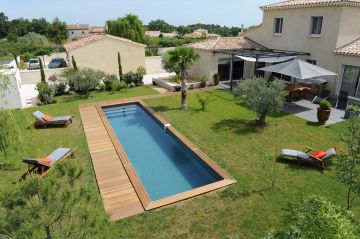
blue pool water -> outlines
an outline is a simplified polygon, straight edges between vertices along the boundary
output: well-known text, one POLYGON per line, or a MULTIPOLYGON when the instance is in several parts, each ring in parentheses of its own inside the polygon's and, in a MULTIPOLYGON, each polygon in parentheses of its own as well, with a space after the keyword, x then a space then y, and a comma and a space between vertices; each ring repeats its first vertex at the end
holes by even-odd
POLYGON ((135 170, 142 182, 152 201, 190 190, 202 186, 222 180, 222 177, 219 175, 179 140, 171 132, 164 130, 164 126, 157 120, 145 109, 136 103, 132 104, 108 107, 103 107, 104 112, 135 170))

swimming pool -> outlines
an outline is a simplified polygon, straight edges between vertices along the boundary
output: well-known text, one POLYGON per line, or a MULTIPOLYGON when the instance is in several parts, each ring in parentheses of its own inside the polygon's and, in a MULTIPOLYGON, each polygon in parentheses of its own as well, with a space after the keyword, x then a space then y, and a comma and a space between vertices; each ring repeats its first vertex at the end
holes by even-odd
POLYGON ((117 149, 122 162, 137 193, 144 206, 145 209, 156 207, 206 192, 234 182, 235 181, 202 153, 184 137, 172 127, 168 124, 154 115, 144 103, 135 102, 121 105, 102 106, 101 109, 106 117, 108 129, 118 140, 117 149))

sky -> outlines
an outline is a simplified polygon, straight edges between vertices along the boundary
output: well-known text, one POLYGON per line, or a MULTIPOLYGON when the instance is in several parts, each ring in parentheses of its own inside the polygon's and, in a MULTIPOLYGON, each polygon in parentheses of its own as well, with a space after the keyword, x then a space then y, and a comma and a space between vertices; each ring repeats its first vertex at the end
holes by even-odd
POLYGON ((69 24, 84 23, 94 26, 101 26, 105 25, 106 20, 113 19, 123 16, 128 13, 135 13, 146 25, 150 20, 162 19, 173 25, 185 25, 198 23, 215 24, 230 26, 246 26, 255 25, 261 23, 262 17, 260 6, 279 1, 280 0, 25 0, 0 0, 0 12, 3 12, 11 19, 22 17, 31 19, 43 17, 50 21, 57 16, 69 24))

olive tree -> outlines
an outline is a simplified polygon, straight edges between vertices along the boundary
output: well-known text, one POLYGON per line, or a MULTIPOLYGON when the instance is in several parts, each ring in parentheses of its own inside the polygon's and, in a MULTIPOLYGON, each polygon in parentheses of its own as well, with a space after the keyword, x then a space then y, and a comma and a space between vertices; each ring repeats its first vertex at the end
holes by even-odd
POLYGON ((291 217, 286 222, 287 231, 282 231, 269 233, 265 238, 269 239, 272 238, 282 238, 303 239, 308 238, 331 239, 340 238, 355 239, 360 237, 358 223, 355 219, 354 215, 349 211, 344 210, 330 201, 323 197, 314 195, 312 196, 308 196, 298 205, 291 210, 291 217))
POLYGON ((107 217, 93 208, 100 206, 96 192, 80 183, 82 173, 82 169, 72 161, 69 160, 55 165, 56 168, 50 172, 46 178, 40 177, 36 175, 32 175, 23 181, 16 184, 6 184, 2 189, 0 196, 0 237, 13 238, 44 238, 48 239, 55 238, 106 238, 107 227, 108 223, 107 217))
POLYGON ((89 97, 91 92, 95 90, 99 86, 102 76, 103 78, 103 73, 99 71, 95 71, 89 68, 83 68, 85 69, 80 69, 73 74, 69 76, 69 83, 71 90, 73 90, 77 93, 89 97))
POLYGON ((360 196, 360 118, 353 118, 349 120, 346 131, 342 137, 342 141, 346 144, 347 148, 347 152, 339 156, 337 161, 336 168, 336 175, 338 180, 346 185, 348 189, 347 196, 347 210, 351 210, 354 199, 360 196))
POLYGON ((285 86, 280 80, 268 81, 263 78, 254 77, 250 79, 241 81, 236 88, 235 93, 243 99, 247 107, 258 115, 258 124, 262 126, 266 126, 266 116, 271 113, 281 110, 285 100, 286 95, 285 86))

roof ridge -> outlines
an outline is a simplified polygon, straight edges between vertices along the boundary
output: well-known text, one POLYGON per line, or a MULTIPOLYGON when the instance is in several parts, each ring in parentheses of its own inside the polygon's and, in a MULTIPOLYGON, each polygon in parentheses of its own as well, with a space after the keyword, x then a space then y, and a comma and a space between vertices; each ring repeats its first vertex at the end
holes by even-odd
POLYGON ((211 48, 211 50, 214 50, 219 41, 221 37, 217 37, 216 41, 214 43, 211 48))
MULTIPOLYGON (((349 42, 335 49, 335 51, 341 50, 342 49, 348 46, 349 46, 354 43, 360 40, 360 36, 356 38, 356 39, 349 42)), ((343 1, 347 1, 349 0, 345 0, 343 1)))

